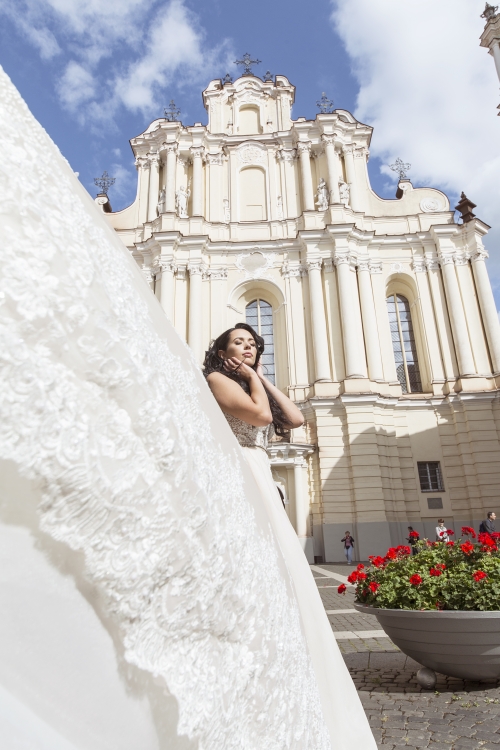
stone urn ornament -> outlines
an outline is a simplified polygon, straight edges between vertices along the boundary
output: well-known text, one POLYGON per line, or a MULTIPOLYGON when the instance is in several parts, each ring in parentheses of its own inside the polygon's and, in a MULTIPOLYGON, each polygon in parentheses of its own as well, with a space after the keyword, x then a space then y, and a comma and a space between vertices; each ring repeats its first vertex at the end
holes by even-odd
MULTIPOLYGON (((474 529, 464 526, 461 539, 434 542, 424 539, 416 543, 416 554, 411 555, 411 548, 403 545, 389 549, 385 557, 371 555, 369 568, 360 564, 347 580, 356 586, 355 608, 362 613, 375 616, 382 628, 400 650, 423 666, 416 675, 421 687, 432 689, 436 683, 436 672, 461 679, 479 681, 495 681, 500 679, 500 568, 499 533, 476 535, 474 529)), ((454 536, 453 530, 447 529, 444 535, 454 536)), ((346 590, 341 585, 339 594, 346 590)))

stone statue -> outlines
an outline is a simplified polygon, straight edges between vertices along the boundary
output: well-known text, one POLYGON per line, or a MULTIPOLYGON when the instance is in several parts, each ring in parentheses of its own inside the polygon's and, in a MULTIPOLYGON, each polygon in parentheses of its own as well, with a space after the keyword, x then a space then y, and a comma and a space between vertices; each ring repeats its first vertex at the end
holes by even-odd
POLYGON ((159 216, 163 213, 165 212, 165 208, 166 192, 165 186, 163 186, 160 192, 159 196, 159 200, 157 206, 157 215, 159 216))
POLYGON ((283 209, 283 200, 281 195, 277 195, 277 216, 280 221, 284 218, 283 209))
POLYGON ((345 207, 349 206, 350 190, 349 185, 343 181, 339 183, 339 187, 340 201, 345 207))
POLYGON ((182 186, 177 190, 176 195, 176 205, 177 215, 181 218, 188 218, 188 211, 187 213, 188 202, 191 192, 190 187, 190 183, 189 181, 187 189, 182 186))
POLYGON ((230 199, 227 198, 223 199, 223 214, 224 216, 223 220, 226 224, 230 223, 230 205, 229 200, 230 199))
POLYGON ((316 196, 316 201, 315 203, 319 211, 323 211, 327 210, 329 203, 329 192, 327 184, 325 180, 322 177, 318 185, 316 196))

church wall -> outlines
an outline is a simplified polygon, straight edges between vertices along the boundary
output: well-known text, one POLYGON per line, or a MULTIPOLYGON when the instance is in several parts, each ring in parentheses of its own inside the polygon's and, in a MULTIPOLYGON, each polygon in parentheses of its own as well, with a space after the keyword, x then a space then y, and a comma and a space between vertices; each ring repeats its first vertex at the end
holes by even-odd
POLYGON ((390 544, 404 543, 409 525, 432 536, 438 514, 459 531, 461 523, 477 522, 500 501, 500 406, 497 375, 491 371, 498 323, 483 313, 489 301, 474 282, 485 254, 481 238, 488 228, 477 219, 466 225, 455 223, 446 195, 432 188, 414 188, 406 177, 399 182, 398 199, 384 200, 371 191, 367 168, 371 129, 343 111, 318 115, 314 121, 289 120, 295 90, 283 76, 269 83, 248 75, 231 84, 213 81, 204 93, 210 124, 183 128, 180 123, 159 120, 132 142, 138 170, 138 193, 133 205, 121 212, 105 214, 141 267, 162 307, 200 361, 210 340, 245 316, 245 306, 258 296, 273 307, 277 385, 301 406, 307 423, 288 440, 270 447, 273 469, 287 496, 287 511, 296 528, 295 480, 302 475, 308 487, 309 516, 307 536, 300 539, 309 559, 344 560, 340 539, 348 527, 357 540, 357 558, 384 553, 390 544), (391 292, 404 295, 410 306, 423 392, 404 395, 397 377, 386 299, 391 292), (445 490, 429 495, 420 491, 417 462, 440 461, 445 490), (328 207, 312 211, 311 194, 318 209, 320 179, 326 181, 328 207), (179 189, 191 191, 185 214, 179 209, 179 189), (442 499, 443 510, 430 511, 426 500, 433 495, 442 499), (466 378, 459 370, 470 348, 472 364, 466 378), (457 332, 454 317, 458 311, 465 324, 457 332), (153 171, 160 155, 158 190, 153 171), (201 207, 202 216, 193 216, 196 199, 201 207))

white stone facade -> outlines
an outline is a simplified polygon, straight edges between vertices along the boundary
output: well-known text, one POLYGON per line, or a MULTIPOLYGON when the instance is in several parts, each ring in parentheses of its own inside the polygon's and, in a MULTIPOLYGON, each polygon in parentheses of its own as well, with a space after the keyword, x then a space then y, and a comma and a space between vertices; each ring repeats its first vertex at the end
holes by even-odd
POLYGON ((290 119, 295 89, 283 75, 267 83, 249 74, 232 83, 212 81, 203 93, 209 124, 189 126, 159 118, 131 142, 138 171, 137 198, 129 208, 105 215, 141 266, 164 311, 201 361, 210 340, 245 317, 246 306, 258 299, 272 306, 276 384, 300 404, 306 418, 305 427, 269 449, 276 479, 286 498, 287 508, 309 559, 341 560, 341 537, 348 528, 356 538, 358 559, 385 552, 388 545, 403 543, 409 525, 432 536, 436 518, 443 515, 448 525, 477 522, 500 503, 500 328, 486 268, 482 238, 489 228, 477 218, 457 224, 446 196, 435 188, 415 189, 409 180, 401 179, 396 200, 383 200, 370 189, 367 164, 372 129, 343 110, 317 115, 315 120, 290 119), (439 463, 442 490, 421 491, 418 462, 439 463), (387 298, 396 296, 398 315, 390 328, 387 298), (394 347, 398 339, 406 353, 397 370, 394 347))

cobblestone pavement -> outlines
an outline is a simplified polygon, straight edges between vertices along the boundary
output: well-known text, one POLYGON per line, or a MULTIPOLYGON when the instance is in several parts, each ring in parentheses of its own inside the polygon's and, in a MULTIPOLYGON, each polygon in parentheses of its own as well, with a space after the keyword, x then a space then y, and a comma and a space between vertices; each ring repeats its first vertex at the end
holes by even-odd
POLYGON ((337 634, 338 644, 358 691, 379 748, 383 750, 395 750, 402 747, 442 750, 500 750, 500 683, 473 683, 439 675, 435 690, 425 690, 418 685, 415 674, 421 666, 405 655, 386 637, 364 637, 363 633, 370 634, 381 629, 375 617, 357 614, 353 607, 354 597, 353 590, 349 587, 345 595, 338 595, 336 588, 342 581, 329 577, 327 573, 342 577, 347 576, 354 566, 328 565, 313 566, 313 573, 333 630, 337 634))

